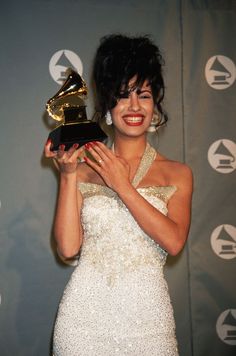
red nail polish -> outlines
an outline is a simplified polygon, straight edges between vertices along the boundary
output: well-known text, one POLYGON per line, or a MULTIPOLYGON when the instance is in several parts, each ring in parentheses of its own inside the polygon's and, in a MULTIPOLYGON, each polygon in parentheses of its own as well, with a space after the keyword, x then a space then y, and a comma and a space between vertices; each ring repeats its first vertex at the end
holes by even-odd
POLYGON ((73 143, 73 148, 77 149, 79 146, 79 144, 75 143, 74 145, 73 143))
POLYGON ((84 157, 84 161, 87 162, 88 160, 88 158, 86 157, 84 157))
POLYGON ((86 143, 85 146, 86 150, 87 149, 91 148, 91 143, 86 143))

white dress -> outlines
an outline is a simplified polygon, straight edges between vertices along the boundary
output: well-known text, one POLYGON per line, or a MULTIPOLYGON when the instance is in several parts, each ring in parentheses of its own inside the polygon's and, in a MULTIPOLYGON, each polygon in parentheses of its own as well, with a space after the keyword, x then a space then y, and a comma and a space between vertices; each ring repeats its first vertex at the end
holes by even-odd
MULTIPOLYGON (((64 292, 59 308, 54 331, 53 350, 54 356, 126 356, 178 356, 175 332, 175 324, 168 289, 163 273, 163 267, 165 263, 167 254, 158 244, 143 232, 126 207, 118 197, 115 192, 107 187, 91 183, 80 183, 79 188, 83 195, 82 220, 84 231, 84 239, 78 263, 64 292)), ((137 191, 157 209, 167 216, 167 202, 176 189, 173 185, 162 187, 152 187, 138 188, 137 191)), ((157 153, 148 144, 133 182, 135 188, 149 169, 157 153)))

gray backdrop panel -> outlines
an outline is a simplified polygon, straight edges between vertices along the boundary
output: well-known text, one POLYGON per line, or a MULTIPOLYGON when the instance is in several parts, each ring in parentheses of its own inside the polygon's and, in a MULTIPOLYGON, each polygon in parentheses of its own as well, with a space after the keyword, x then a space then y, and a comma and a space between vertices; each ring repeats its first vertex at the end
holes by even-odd
MULTIPOLYGON (((0 290, 1 356, 49 355, 52 329, 59 300, 73 268, 60 264, 54 255, 51 231, 56 197, 57 181, 55 173, 49 163, 42 156, 42 148, 50 129, 45 113, 45 102, 60 88, 50 75, 48 67, 52 55, 59 50, 68 49, 79 55, 83 63, 83 75, 91 90, 90 79, 93 56, 101 36, 114 32, 133 34, 151 34, 162 50, 166 61, 165 71, 166 91, 165 105, 170 118, 167 128, 160 131, 158 136, 150 134, 149 139, 156 148, 171 158, 184 161, 191 165, 195 174, 196 188, 193 211, 193 223, 188 247, 177 258, 169 258, 166 273, 174 306, 180 352, 181 356, 198 355, 230 355, 234 347, 224 344, 216 334, 215 325, 218 312, 233 307, 235 292, 230 285, 234 260, 224 261, 215 256, 210 247, 210 236, 212 229, 219 223, 234 225, 233 208, 235 201, 232 196, 235 174, 225 175, 214 172, 207 162, 207 151, 210 144, 220 137, 235 140, 233 127, 235 85, 221 93, 212 90, 205 81, 204 74, 205 63, 209 57, 221 52, 235 61, 235 50, 231 42, 235 35, 235 9, 231 1, 163 1, 139 0, 133 1, 57 0, 6 1, 1 6, 0 24, 1 32, 1 126, 1 185, 0 202, 1 224, 0 257, 1 279, 0 290), (221 208, 226 194, 231 203, 221 208), (215 188, 220 186, 224 187, 222 192, 215 188)), ((95 107, 92 92, 88 101, 88 116, 92 115, 95 107)))

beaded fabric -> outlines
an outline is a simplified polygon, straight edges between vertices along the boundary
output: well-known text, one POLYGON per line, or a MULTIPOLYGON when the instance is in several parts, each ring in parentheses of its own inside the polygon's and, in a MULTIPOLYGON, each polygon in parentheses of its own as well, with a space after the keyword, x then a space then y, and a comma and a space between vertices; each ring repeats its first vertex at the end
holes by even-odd
MULTIPOLYGON (((82 210, 82 221, 84 232, 84 239, 78 263, 64 292, 59 308, 54 333, 54 346, 53 350, 55 356, 112 356, 116 355, 141 356, 178 356, 173 312, 166 282, 163 273, 163 268, 168 254, 153 240, 143 232, 126 207, 114 191, 105 186, 91 183, 80 183, 79 187, 84 199, 82 210)), ((176 190, 175 186, 151 187, 136 188, 144 198, 164 215, 168 214, 167 203, 176 190)), ((147 172, 156 156, 155 150, 148 145, 141 161, 133 182, 135 188, 147 172)))
POLYGON ((132 184, 136 188, 143 178, 147 173, 152 164, 155 159, 157 154, 154 148, 149 145, 149 143, 147 143, 144 153, 142 157, 136 173, 133 179, 132 184))

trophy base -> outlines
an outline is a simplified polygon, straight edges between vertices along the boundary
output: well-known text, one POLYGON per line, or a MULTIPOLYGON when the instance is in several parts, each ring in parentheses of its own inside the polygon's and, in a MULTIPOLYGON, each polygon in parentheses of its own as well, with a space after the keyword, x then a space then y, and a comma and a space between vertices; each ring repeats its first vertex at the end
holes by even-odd
POLYGON ((56 128, 49 134, 48 139, 51 139, 52 141, 51 151, 57 151, 60 145, 65 145, 65 150, 67 150, 75 144, 78 143, 80 147, 89 142, 94 141, 104 141, 107 137, 107 136, 96 122, 87 121, 83 123, 69 124, 63 124, 56 128))

